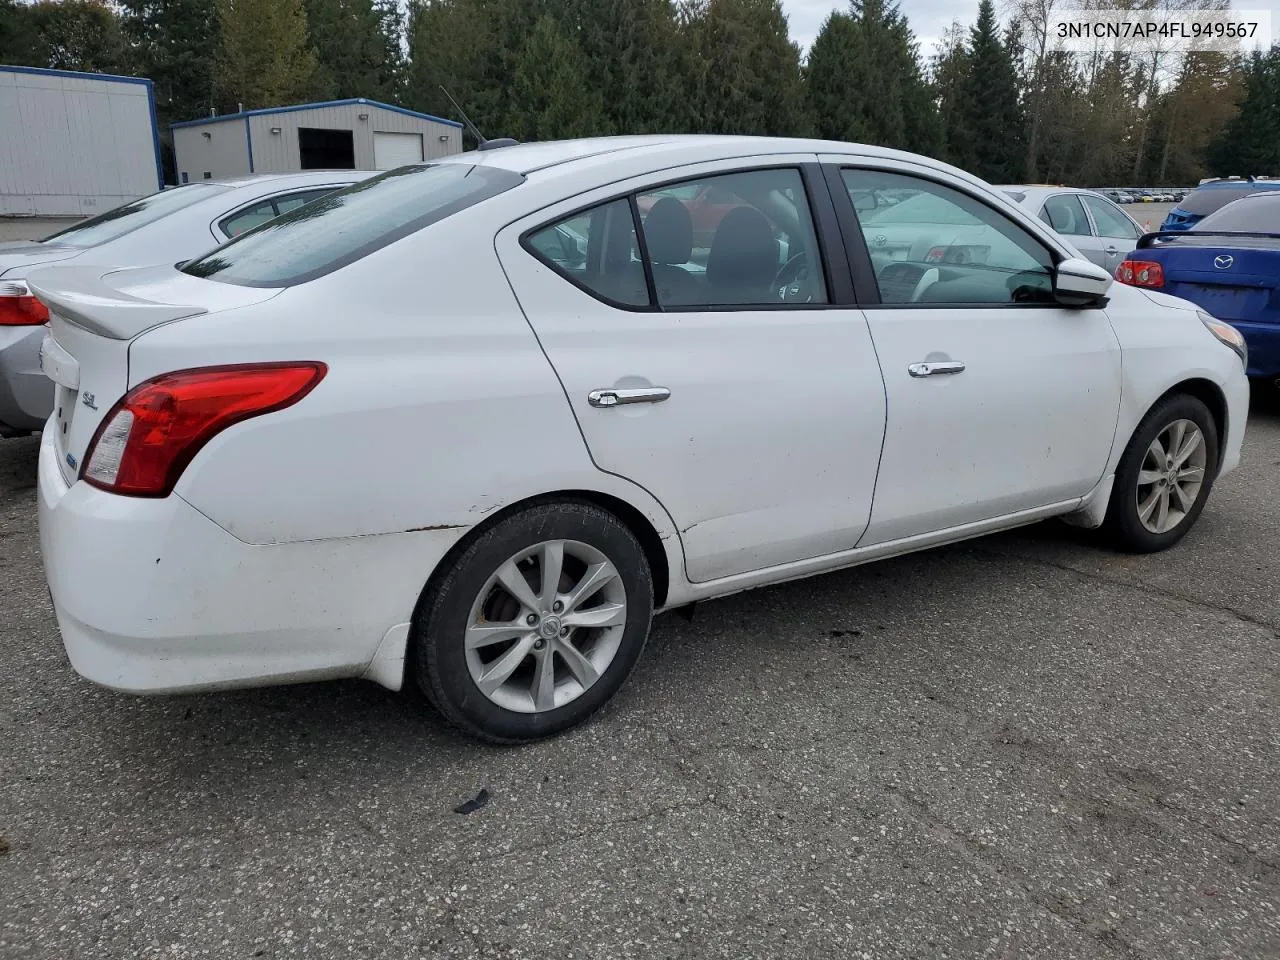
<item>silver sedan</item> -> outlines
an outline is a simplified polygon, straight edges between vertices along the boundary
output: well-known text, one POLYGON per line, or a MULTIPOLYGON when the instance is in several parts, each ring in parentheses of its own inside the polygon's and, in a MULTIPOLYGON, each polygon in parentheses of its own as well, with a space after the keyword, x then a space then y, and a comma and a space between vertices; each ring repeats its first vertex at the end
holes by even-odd
POLYGON ((1062 236, 1085 257, 1112 273, 1134 247, 1137 240, 1145 231, 1139 223, 1110 199, 1095 191, 1066 187, 1042 186, 1003 186, 998 188, 1062 236))
POLYGON ((131 267, 188 260, 277 216, 372 175, 373 171, 344 170, 262 175, 199 182, 153 194, 75 224, 40 241, 0 242, 0 437, 39 430, 52 412, 54 388, 41 371, 38 353, 46 329, 47 311, 30 293, 24 281, 29 269, 54 263, 131 267))

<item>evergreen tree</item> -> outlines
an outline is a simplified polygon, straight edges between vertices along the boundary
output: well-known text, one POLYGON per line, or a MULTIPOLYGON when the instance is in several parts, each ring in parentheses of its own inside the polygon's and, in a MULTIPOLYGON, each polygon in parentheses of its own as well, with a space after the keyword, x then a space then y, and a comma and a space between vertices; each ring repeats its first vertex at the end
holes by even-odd
POLYGON ((510 96, 510 79, 503 79, 495 22, 500 13, 494 0, 416 0, 410 7, 408 28, 409 54, 405 98, 410 107, 437 115, 462 120, 440 89, 443 85, 457 99, 472 121, 488 137, 503 136, 510 96))
POLYGON ((1228 123, 1209 151, 1209 165, 1214 174, 1222 176, 1280 175, 1280 47, 1274 47, 1266 53, 1257 52, 1252 55, 1245 69, 1243 79, 1243 97, 1239 103, 1239 112, 1228 123))
POLYGON ((786 17, 778 0, 708 0, 693 8, 685 29, 689 30, 695 69, 689 83, 700 120, 700 132, 729 134, 796 135, 807 133, 810 127, 801 79, 798 46, 790 40, 786 17))
POLYGON ((216 0, 222 41, 219 77, 220 98, 227 110, 242 104, 246 110, 287 104, 304 97, 315 68, 315 57, 308 44, 306 15, 302 0, 216 0))
POLYGON ((24 66, 47 66, 47 57, 42 49, 30 7, 15 0, 0 0, 0 63, 24 66))
POLYGON ((832 13, 825 22, 811 50, 806 73, 806 90, 817 133, 825 138, 860 141, 934 154, 939 146, 939 126, 932 97, 921 71, 914 34, 893 0, 854 0, 848 13, 832 13))
POLYGON ((680 39, 675 7, 670 0, 566 0, 555 8, 568 35, 577 37, 593 85, 602 93, 609 129, 627 133, 677 132, 688 128, 693 119, 682 80, 680 39))
POLYGON ((112 8, 100 0, 43 0, 30 6, 27 16, 36 36, 38 65, 57 69, 118 74, 128 73, 132 68, 119 18, 112 8))
POLYGON ((385 99, 393 92, 383 88, 383 70, 386 47, 379 16, 371 0, 305 0, 307 31, 315 54, 316 66, 310 81, 310 96, 322 100, 358 97, 385 99))
POLYGON ((1021 103, 1017 73, 1012 52, 1006 40, 1001 37, 992 0, 981 0, 977 23, 971 28, 965 56, 961 120, 966 128, 964 167, 976 175, 993 183, 1016 183, 1024 177, 1026 123, 1021 103))
POLYGON ((158 116, 163 130, 172 122, 207 116, 214 105, 218 42, 217 13, 214 0, 120 0, 123 25, 140 73, 154 81, 158 116))
POLYGON ((378 87, 382 92, 382 98, 397 104, 403 99, 408 65, 405 52, 406 30, 405 14, 398 0, 374 0, 374 9, 378 22, 379 37, 382 47, 382 54, 378 76, 378 87))
POLYGON ((507 133, 523 140, 552 140, 598 135, 605 125, 602 95, 588 77, 587 62, 581 50, 551 14, 544 14, 537 22, 526 40, 514 72, 512 108, 507 133))

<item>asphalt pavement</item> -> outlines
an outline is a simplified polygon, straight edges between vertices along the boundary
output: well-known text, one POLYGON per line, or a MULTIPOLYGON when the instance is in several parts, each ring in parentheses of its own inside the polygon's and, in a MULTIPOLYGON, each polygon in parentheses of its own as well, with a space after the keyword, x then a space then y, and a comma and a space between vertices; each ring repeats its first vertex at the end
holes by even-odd
POLYGON ((358 681, 149 700, 105 691, 75 676, 61 649, 41 570, 34 508, 35 440, 0 441, 0 859, 0 958, 346 957, 679 958, 1274 958, 1280 955, 1280 555, 1280 400, 1256 400, 1241 468, 1218 486, 1197 528, 1173 552, 1120 557, 1053 523, 705 604, 692 620, 660 617, 644 660, 616 700, 588 725, 544 744, 502 749, 480 746, 451 731, 422 703, 358 681), (484 790, 488 801, 467 815, 454 810, 484 790))

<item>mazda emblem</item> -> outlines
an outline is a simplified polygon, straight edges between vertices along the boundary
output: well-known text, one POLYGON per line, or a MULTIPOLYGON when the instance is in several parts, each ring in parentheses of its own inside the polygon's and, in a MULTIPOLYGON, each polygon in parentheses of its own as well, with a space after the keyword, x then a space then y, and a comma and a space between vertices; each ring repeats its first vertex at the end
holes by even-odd
POLYGON ((1234 258, 1229 255, 1220 255, 1215 257, 1214 262, 1215 268, 1224 270, 1229 269, 1233 266, 1234 258))

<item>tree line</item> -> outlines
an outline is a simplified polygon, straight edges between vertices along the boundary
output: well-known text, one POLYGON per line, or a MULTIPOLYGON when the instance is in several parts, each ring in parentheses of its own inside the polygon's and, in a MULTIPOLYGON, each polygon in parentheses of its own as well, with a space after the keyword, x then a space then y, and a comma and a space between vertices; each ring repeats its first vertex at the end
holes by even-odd
POLYGON ((810 136, 878 144, 936 156, 996 183, 1032 182, 1132 185, 1188 184, 1206 175, 1280 174, 1280 49, 1247 57, 1218 53, 1065 53, 1052 47, 1046 23, 1056 0, 1009 0, 999 16, 991 0, 982 1, 974 24, 954 24, 934 50, 925 53, 895 0, 856 0, 830 14, 806 54, 792 39, 780 0, 408 0, 263 0, 0 0, 0 63, 147 76, 155 82, 161 124, 219 113, 312 100, 366 97, 446 116, 456 114, 439 89, 447 86, 486 135, 530 140, 619 133, 691 132, 810 136))

